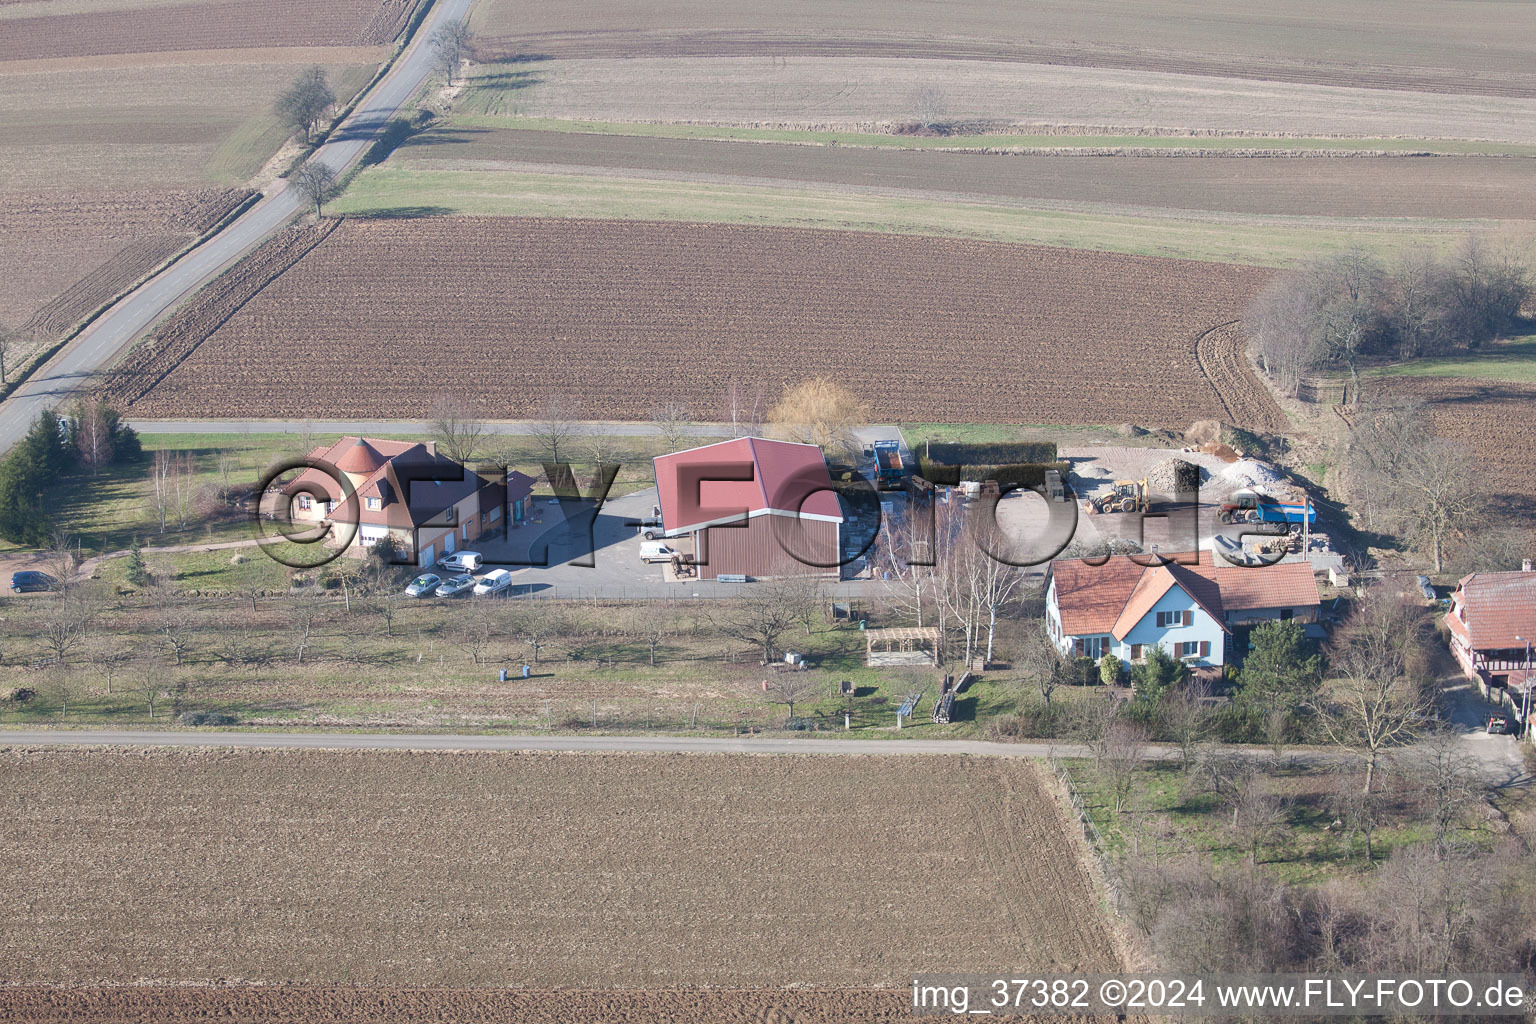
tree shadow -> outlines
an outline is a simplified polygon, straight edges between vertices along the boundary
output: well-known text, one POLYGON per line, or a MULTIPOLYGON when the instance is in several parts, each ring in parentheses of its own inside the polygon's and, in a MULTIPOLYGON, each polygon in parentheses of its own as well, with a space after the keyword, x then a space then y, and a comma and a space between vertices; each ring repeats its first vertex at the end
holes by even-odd
POLYGON ((346 214, 347 218, 392 220, 401 219, 418 219, 451 215, 456 211, 450 207, 435 205, 414 205, 410 206, 369 208, 346 214))

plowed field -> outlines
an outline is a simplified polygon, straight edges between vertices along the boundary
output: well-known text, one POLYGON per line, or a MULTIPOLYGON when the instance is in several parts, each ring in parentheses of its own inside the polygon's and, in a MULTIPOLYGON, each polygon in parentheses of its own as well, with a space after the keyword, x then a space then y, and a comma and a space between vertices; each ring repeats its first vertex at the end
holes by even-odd
POLYGON ((640 1020, 652 1009, 701 1020, 765 1020, 786 1007, 792 1020, 900 1019, 900 989, 919 971, 1092 971, 1118 967, 1072 825, 1054 803, 1038 765, 1023 760, 806 756, 444 754, 167 750, 135 752, 0 752, 0 847, 11 897, 0 903, 8 982, 73 990, 0 989, 8 1019, 265 1019, 280 1007, 305 1020, 401 1019, 435 1005, 455 1019, 640 1020), (271 985, 267 990, 89 990, 139 981, 271 985), (520 989, 526 992, 410 992, 418 987, 520 989), (344 989, 284 989, 283 983, 344 989))
POLYGON ((208 2, 0 19, 0 61, 92 55, 291 46, 339 46, 384 44, 393 41, 405 27, 418 0, 212 0, 208 2))
MULTIPOLYGON (((767 393, 820 374, 844 380, 870 404, 875 417, 904 420, 1187 425, 1194 419, 1227 417, 1226 403, 1196 361, 1195 336, 1238 315, 1269 274, 1252 268, 1079 251, 892 235, 704 225, 508 218, 434 218, 398 221, 348 221, 223 322, 209 316, 206 339, 132 405, 135 416, 342 416, 413 416, 444 390, 460 394, 490 418, 525 418, 556 393, 576 400, 593 416, 645 419, 660 394, 714 410, 733 381, 761 385, 767 393)), ((132 359, 112 388, 131 397, 147 382, 132 359)))
POLYGON ((47 339, 57 336, 217 222, 250 194, 241 190, 205 189, 196 191, 75 194, 40 192, 0 193, 0 276, 8 285, 0 291, 0 323, 19 328, 25 337, 47 339))
POLYGON ((1529 95, 1536 82, 1536 14, 1520 2, 1465 5, 1450 19, 1436 3, 1417 0, 1395 4, 1387 17, 1376 5, 1358 1, 1296 0, 1281 7, 1247 2, 1214 6, 1178 0, 1151 5, 1131 0, 1072 0, 1020 5, 964 0, 935 5, 896 4, 869 0, 809 4, 793 0, 683 0, 659 6, 612 0, 585 0, 576 4, 530 5, 509 0, 490 0, 477 14, 477 25, 490 42, 523 52, 586 57, 749 55, 765 59, 804 54, 995 59, 1119 68, 1142 68, 1282 81, 1489 94, 1512 92, 1529 95))
POLYGON ((1439 435, 1462 442, 1486 472, 1488 486, 1512 507, 1529 512, 1536 504, 1536 386, 1510 383, 1427 377, 1416 378, 1398 377, 1382 379, 1378 386, 1386 396, 1424 401, 1439 435))
POLYGON ((659 174, 690 180, 783 182, 1015 199, 1056 204, 1263 214, 1367 217, 1536 219, 1536 198, 1529 185, 1536 176, 1536 159, 1489 157, 1423 157, 1279 158, 1170 156, 1022 155, 898 151, 818 146, 791 146, 470 127, 450 127, 425 133, 395 152, 401 166, 474 170, 506 167, 519 170, 659 174))

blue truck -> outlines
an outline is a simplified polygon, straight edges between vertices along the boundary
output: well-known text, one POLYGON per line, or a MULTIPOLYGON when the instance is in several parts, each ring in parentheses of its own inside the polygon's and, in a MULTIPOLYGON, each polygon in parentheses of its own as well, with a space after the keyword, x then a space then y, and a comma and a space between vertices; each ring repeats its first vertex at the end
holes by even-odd
POLYGON ((1249 490, 1236 491, 1220 506, 1218 517, 1222 523, 1282 523, 1296 526, 1316 524, 1316 510, 1307 499, 1294 503, 1282 502, 1270 496, 1249 490))
POLYGON ((892 439, 875 441, 871 447, 878 476, 878 483, 884 485, 897 485, 907 476, 907 468, 901 455, 899 441, 892 439))

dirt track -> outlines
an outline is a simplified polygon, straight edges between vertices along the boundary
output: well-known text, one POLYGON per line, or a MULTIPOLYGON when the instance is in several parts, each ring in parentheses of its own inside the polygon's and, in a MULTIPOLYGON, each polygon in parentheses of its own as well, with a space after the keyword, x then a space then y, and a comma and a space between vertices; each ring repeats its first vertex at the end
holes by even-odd
POLYGON ((701 141, 500 129, 450 127, 425 133, 397 151, 395 159, 406 164, 473 168, 486 162, 516 162, 522 170, 548 166, 591 174, 592 169, 670 172, 686 177, 721 176, 836 185, 899 189, 1127 207, 1262 214, 1367 217, 1536 219, 1536 196, 1529 185, 1536 176, 1536 160, 1515 158, 1437 157, 1288 158, 971 154, 701 141))
POLYGON ((348 221, 226 320, 210 307, 188 307, 213 333, 155 384, 163 368, 134 361, 113 381, 113 393, 133 399, 132 415, 143 417, 226 416, 410 416, 447 388, 461 394, 490 419, 532 415, 553 394, 579 399, 587 416, 648 419, 657 385, 700 410, 717 410, 733 380, 775 396, 784 385, 824 374, 842 379, 871 405, 875 418, 945 422, 1138 423, 1186 428, 1193 419, 1226 417, 1225 403, 1196 363, 1194 338, 1201 330, 1236 317, 1270 274, 1252 268, 1036 247, 851 232, 641 222, 439 217, 405 221, 348 221))

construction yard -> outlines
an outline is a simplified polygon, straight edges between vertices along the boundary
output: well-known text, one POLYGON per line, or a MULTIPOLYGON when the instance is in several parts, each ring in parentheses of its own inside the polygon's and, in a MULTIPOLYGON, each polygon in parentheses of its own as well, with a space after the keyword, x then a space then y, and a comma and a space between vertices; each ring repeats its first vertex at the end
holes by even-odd
MULTIPOLYGON (((503 987, 491 1005, 518 1006, 524 989, 535 1014, 560 1006, 567 1020, 602 1019, 614 1007, 710 1005, 722 997, 690 989, 747 990, 745 1006, 760 1006, 790 985, 810 1020, 846 1019, 865 1008, 896 1014, 902 989, 941 949, 945 969, 1091 971, 1120 965, 1085 869, 1079 835, 1059 808, 1043 770, 1027 761, 905 758, 237 752, 12 751, 0 752, 7 828, 0 845, 16 893, 0 912, 11 953, 0 1004, 10 1019, 68 1002, 83 986, 157 984, 106 998, 125 1009, 261 1002, 247 990, 166 990, 165 985, 363 986, 379 1001, 424 985, 448 991, 404 997, 404 1004, 475 1006, 465 988, 503 987), (944 898, 932 898, 923 879, 942 864, 944 898), (39 847, 67 851, 65 863, 27 855, 39 847)), ((286 1012, 308 1005, 317 1020, 350 1019, 349 997, 300 990, 286 1012)))

